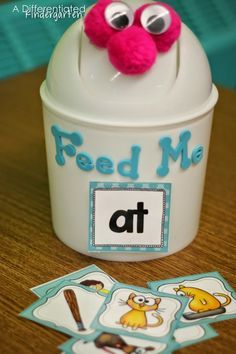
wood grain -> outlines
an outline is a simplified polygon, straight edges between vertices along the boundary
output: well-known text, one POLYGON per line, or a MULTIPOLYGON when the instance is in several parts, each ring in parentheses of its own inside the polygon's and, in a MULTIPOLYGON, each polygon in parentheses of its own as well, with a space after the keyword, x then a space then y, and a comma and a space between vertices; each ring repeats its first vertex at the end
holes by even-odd
MULTIPOLYGON (((235 241, 236 231, 235 213, 236 177, 235 159, 236 145, 235 133, 236 125, 236 92, 221 89, 215 116, 200 228, 197 238, 189 247, 179 253, 166 258, 145 263, 115 263, 97 260, 78 254, 61 243, 54 235, 51 224, 47 175, 40 98, 38 92, 40 84, 46 74, 44 68, 8 80, 0 84, 1 112, 1 158, 0 179, 1 221, 0 226, 1 244, 0 319, 1 323, 0 342, 1 351, 5 354, 21 353, 25 354, 58 353, 57 346, 68 339, 65 335, 18 317, 18 313, 37 299, 29 290, 29 288, 94 263, 122 282, 143 286, 149 281, 203 272, 218 271, 235 287, 236 283, 235 273, 236 263, 235 241)), ((236 331, 235 320, 230 320, 212 325, 219 332, 219 337, 178 351, 182 354, 192 353, 197 354, 231 354, 236 346, 236 331)))

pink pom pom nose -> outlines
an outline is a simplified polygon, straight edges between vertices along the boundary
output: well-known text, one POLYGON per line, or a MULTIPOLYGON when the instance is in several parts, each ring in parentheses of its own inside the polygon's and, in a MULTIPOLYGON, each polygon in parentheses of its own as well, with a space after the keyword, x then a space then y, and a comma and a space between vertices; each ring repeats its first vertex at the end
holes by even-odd
POLYGON ((133 75, 142 74, 148 71, 152 67, 156 60, 157 56, 157 50, 156 45, 151 36, 140 27, 136 26, 133 26, 125 30, 118 32, 109 39, 107 46, 109 58, 111 62, 116 69, 122 73, 126 75, 133 75))

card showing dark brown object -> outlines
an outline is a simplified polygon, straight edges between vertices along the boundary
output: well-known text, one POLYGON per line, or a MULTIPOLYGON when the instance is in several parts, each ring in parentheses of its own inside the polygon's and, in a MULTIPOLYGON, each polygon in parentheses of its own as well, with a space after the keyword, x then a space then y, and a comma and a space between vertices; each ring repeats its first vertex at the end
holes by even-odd
POLYGON ((71 289, 67 289, 63 291, 64 296, 66 300, 71 312, 76 323, 79 331, 83 331, 87 329, 84 328, 83 322, 81 317, 79 308, 75 292, 71 289))

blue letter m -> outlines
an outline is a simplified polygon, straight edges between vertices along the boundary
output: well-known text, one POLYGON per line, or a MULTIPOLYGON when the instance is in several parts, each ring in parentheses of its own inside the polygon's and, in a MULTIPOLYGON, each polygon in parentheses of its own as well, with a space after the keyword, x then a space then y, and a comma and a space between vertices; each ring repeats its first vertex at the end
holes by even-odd
POLYGON ((176 162, 179 157, 181 154, 181 163, 180 165, 182 169, 187 169, 190 165, 192 160, 188 158, 188 142, 191 137, 191 132, 189 131, 185 131, 180 134, 179 142, 176 148, 174 149, 171 144, 172 144, 172 139, 169 137, 165 137, 160 139, 159 145, 161 146, 162 150, 162 160, 161 164, 157 169, 157 174, 162 177, 166 176, 168 174, 169 170, 169 155, 176 162))

